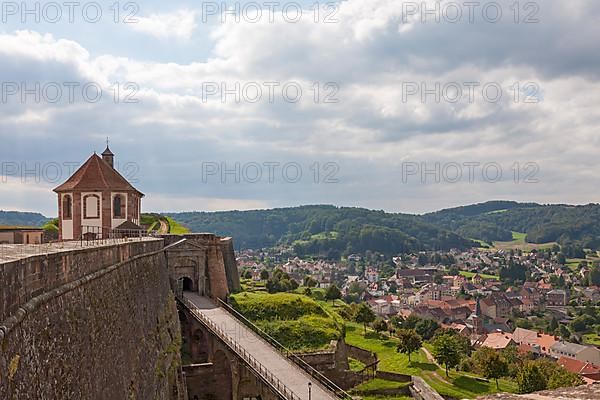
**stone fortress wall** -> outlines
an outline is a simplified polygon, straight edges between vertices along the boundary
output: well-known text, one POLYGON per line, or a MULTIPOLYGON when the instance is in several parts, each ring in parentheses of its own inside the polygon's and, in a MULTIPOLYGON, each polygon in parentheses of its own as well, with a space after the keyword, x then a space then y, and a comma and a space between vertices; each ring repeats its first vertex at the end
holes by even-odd
POLYGON ((56 252, 45 255, 39 255, 0 265, 0 399, 176 399, 181 387, 179 371, 181 335, 175 301, 171 290, 162 239, 150 240, 146 240, 56 252))

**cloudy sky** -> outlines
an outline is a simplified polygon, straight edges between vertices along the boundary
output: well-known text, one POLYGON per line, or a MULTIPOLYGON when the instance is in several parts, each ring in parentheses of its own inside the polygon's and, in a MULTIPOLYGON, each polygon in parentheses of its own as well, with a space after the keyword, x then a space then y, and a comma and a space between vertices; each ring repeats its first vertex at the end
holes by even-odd
POLYGON ((145 194, 144 210, 162 211, 247 209, 314 204, 333 204, 416 213, 494 199, 562 203, 599 202, 600 92, 600 2, 594 0, 483 1, 469 5, 462 1, 347 0, 338 3, 282 2, 271 6, 261 2, 203 2, 192 1, 82 2, 70 7, 61 2, 2 3, 0 33, 0 138, 0 209, 38 211, 55 216, 56 199, 51 189, 67 178, 73 167, 85 161, 94 151, 103 152, 107 135, 121 171, 145 194))

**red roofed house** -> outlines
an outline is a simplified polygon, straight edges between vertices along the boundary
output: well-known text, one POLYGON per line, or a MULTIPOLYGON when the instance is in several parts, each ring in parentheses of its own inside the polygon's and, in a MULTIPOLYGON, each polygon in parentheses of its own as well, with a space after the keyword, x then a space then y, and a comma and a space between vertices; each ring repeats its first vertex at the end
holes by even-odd
POLYGON ((600 367, 590 363, 577 360, 565 357, 561 357, 557 362, 567 370, 573 373, 579 374, 588 384, 593 383, 600 381, 600 367))
POLYGON ((486 347, 491 348, 495 350, 501 350, 516 343, 513 340, 512 334, 508 333, 500 332, 492 332, 494 333, 485 334, 477 340, 474 344, 475 347, 486 347))
POLYGON ((86 236, 94 238, 107 238, 112 230, 121 226, 130 229, 140 225, 141 199, 144 195, 132 186, 114 167, 114 155, 107 146, 101 158, 94 153, 66 182, 53 190, 58 194, 59 240, 77 240, 86 236))

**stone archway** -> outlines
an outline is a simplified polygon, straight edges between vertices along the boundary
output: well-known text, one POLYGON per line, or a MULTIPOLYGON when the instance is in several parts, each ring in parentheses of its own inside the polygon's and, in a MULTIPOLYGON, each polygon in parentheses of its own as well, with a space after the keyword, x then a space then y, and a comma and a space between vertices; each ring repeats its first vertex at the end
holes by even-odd
POLYGON ((186 276, 181 278, 182 282, 182 287, 183 291, 195 291, 195 288, 194 281, 190 278, 186 276))
POLYGON ((255 377, 251 377, 240 380, 238 385, 237 396, 237 400, 246 400, 250 399, 254 400, 258 400, 262 399, 261 393, 261 389, 255 377))
POLYGON ((189 344, 190 354, 191 359, 192 363, 207 363, 209 359, 210 350, 207 338, 205 334, 202 329, 196 329, 191 336, 189 344))
POLYGON ((233 395, 232 384, 232 367, 231 362, 223 350, 218 350, 213 356, 212 362, 213 367, 214 378, 220 390, 216 394, 215 400, 231 400, 233 395))

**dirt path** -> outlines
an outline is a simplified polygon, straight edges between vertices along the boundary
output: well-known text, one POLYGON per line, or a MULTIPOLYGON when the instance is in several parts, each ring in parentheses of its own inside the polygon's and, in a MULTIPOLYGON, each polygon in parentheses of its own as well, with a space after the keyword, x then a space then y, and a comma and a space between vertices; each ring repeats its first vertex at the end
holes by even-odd
POLYGON ((161 219, 159 220, 160 226, 158 233, 161 234, 168 234, 169 232, 169 224, 164 220, 161 219))
POLYGON ((421 349, 425 354, 428 360, 429 361, 437 366, 442 369, 445 369, 441 367, 435 359, 435 358, 430 352, 427 348, 423 347, 421 349))

